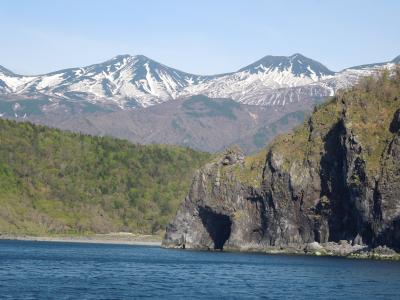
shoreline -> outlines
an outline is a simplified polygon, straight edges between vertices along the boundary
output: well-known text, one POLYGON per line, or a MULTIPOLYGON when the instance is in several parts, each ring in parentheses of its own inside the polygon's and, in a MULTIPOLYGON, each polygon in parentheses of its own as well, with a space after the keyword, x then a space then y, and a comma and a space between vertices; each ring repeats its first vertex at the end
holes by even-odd
POLYGON ((4 234, 0 235, 0 240, 28 241, 49 242, 83 243, 96 244, 104 244, 127 245, 157 246, 160 247, 162 239, 160 236, 150 235, 144 235, 125 233, 114 233, 110 234, 99 234, 75 236, 73 235, 65 235, 43 236, 24 235, 20 235, 4 234))
MULTIPOLYGON (((0 240, 23 241, 49 242, 98 244, 121 245, 151 246, 156 247, 160 247, 166 249, 176 249, 202 251, 220 251, 195 247, 191 247, 184 249, 178 247, 162 245, 162 237, 157 235, 144 235, 129 233, 112 233, 108 234, 74 235, 39 236, 25 235, 0 234, 0 240)), ((293 255, 321 257, 338 257, 348 259, 356 259, 396 261, 400 262, 400 254, 395 252, 388 252, 387 248, 368 249, 363 247, 357 247, 359 251, 343 251, 343 244, 341 249, 336 248, 339 245, 334 243, 328 243, 335 246, 334 252, 332 248, 327 251, 317 243, 309 243, 307 249, 295 249, 291 247, 283 248, 269 247, 262 249, 247 248, 247 249, 231 247, 227 247, 221 252, 242 253, 255 253, 269 255, 293 255)))
POLYGON ((182 248, 182 246, 167 244, 162 245, 161 248, 172 249, 179 249, 183 251, 200 251, 236 253, 254 253, 268 255, 308 256, 309 257, 332 257, 348 259, 392 261, 400 262, 400 253, 397 252, 385 246, 380 246, 373 248, 366 245, 352 245, 345 241, 341 241, 340 243, 330 242, 319 244, 318 242, 314 242, 302 245, 282 247, 271 246, 255 248, 253 247, 248 247, 244 248, 227 246, 222 250, 218 250, 197 246, 199 245, 189 245, 189 247, 182 248))

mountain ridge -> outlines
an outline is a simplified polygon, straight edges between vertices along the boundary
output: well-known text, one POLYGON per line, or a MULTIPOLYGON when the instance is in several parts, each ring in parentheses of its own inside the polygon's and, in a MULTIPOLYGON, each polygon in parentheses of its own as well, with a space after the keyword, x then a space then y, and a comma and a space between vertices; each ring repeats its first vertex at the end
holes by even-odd
POLYGON ((53 98, 53 102, 64 101, 85 101, 101 106, 107 105, 112 106, 116 109, 127 109, 139 107, 146 107, 169 101, 199 94, 214 98, 231 98, 236 101, 244 104, 265 105, 284 105, 289 102, 298 101, 314 97, 321 99, 329 95, 333 95, 338 86, 351 86, 360 76, 367 75, 378 67, 389 67, 390 64, 397 63, 398 57, 389 62, 365 65, 352 67, 338 72, 331 71, 326 66, 299 53, 288 56, 275 56, 269 55, 235 72, 211 75, 197 75, 185 72, 165 65, 143 55, 119 55, 100 63, 54 71, 46 74, 26 76, 14 73, 4 67, 0 68, 0 94, 9 97, 22 97, 33 98, 39 95, 53 98))
MULTIPOLYGON (((271 110, 264 106, 246 105, 238 103, 230 99, 218 98, 211 98, 201 95, 197 95, 180 100, 170 101, 148 107, 110 112, 101 112, 77 114, 67 114, 62 112, 44 115, 32 115, 27 119, 32 122, 71 131, 103 136, 111 136, 128 140, 134 143, 145 144, 165 144, 180 145, 207 152, 218 152, 233 144, 240 145, 246 153, 252 153, 263 147, 266 143, 279 133, 284 132, 303 121, 304 116, 311 112, 313 108, 313 101, 306 101, 299 103, 293 103, 289 105, 271 110)), ((28 113, 26 104, 20 101, 21 106, 17 112, 21 115, 28 113)))

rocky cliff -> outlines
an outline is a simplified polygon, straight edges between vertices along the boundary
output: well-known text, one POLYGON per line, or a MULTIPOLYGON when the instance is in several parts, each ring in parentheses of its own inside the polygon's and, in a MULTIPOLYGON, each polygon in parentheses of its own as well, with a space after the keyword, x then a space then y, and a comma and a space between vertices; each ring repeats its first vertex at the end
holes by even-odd
POLYGON ((263 151, 254 156, 244 157, 237 149, 231 149, 196 173, 190 190, 175 218, 167 228, 163 246, 170 247, 212 249, 259 250, 269 249, 306 251, 318 249, 329 252, 337 250, 336 245, 346 254, 379 246, 386 246, 400 251, 400 70, 393 75, 383 74, 378 78, 366 78, 353 88, 340 92, 333 98, 317 108, 306 122, 291 133, 280 136, 263 151))

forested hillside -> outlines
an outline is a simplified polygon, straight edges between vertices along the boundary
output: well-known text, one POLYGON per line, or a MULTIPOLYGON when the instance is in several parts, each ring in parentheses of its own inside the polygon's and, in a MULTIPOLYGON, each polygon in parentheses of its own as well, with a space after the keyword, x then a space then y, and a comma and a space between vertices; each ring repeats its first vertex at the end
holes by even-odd
POLYGON ((0 119, 0 234, 17 234, 100 233, 123 231, 142 233, 156 233, 164 228, 173 215, 188 190, 191 178, 195 170, 208 159, 210 155, 185 148, 166 146, 145 146, 135 145, 123 140, 106 137, 97 137, 72 133, 26 123, 19 123, 0 119))

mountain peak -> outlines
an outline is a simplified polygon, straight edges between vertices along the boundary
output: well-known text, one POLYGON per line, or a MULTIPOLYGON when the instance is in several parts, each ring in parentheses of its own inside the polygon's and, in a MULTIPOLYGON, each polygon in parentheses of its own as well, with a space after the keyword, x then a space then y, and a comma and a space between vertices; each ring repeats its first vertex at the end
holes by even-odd
POLYGON ((390 62, 392 62, 398 64, 400 64, 400 55, 396 57, 390 62))
POLYGON ((146 56, 141 54, 136 54, 138 55, 134 55, 133 58, 135 58, 139 60, 151 60, 150 58, 146 56))
POLYGON ((270 72, 275 70, 280 72, 285 71, 289 71, 293 73, 296 77, 305 76, 309 77, 314 76, 321 77, 334 74, 334 72, 328 69, 326 66, 299 53, 296 53, 290 56, 276 56, 268 55, 253 63, 239 70, 240 71, 246 71, 251 73, 270 72))
POLYGON ((135 63, 133 64, 150 62, 155 62, 155 61, 146 56, 141 54, 136 55, 124 54, 120 54, 122 55, 118 55, 104 62, 105 63, 111 63, 111 64, 128 62, 132 61, 135 63))
POLYGON ((295 53, 291 55, 290 58, 293 59, 299 58, 300 59, 307 58, 305 56, 299 53, 295 53))
POLYGON ((123 55, 118 55, 112 58, 111 60, 123 60, 125 58, 129 58, 133 57, 129 54, 121 54, 123 55))
POLYGON ((140 54, 138 55, 131 56, 131 58, 135 65, 140 65, 149 64, 153 66, 159 66, 164 65, 144 55, 140 54))

